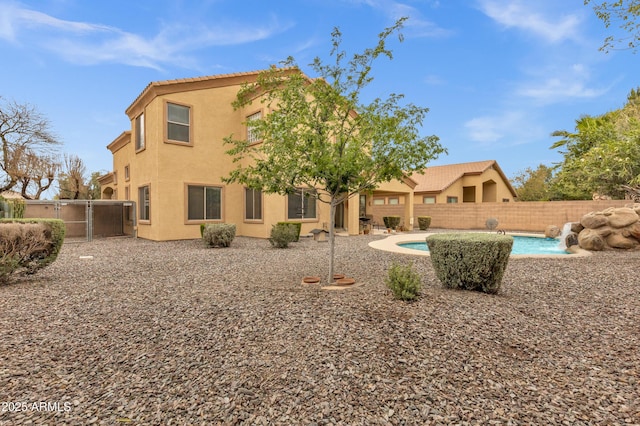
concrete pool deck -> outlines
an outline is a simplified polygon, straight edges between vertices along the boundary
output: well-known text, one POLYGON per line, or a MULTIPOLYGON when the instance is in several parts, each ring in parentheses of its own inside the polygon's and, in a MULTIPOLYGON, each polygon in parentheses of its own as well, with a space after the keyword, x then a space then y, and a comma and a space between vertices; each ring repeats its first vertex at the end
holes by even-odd
MULTIPOLYGON (((397 253, 418 256, 430 256, 430 252, 401 247, 397 244, 403 243, 420 242, 425 242, 426 237, 435 233, 424 232, 426 233, 405 233, 391 234, 386 238, 370 242, 369 246, 375 249, 397 253)), ((570 255, 538 254, 528 254, 510 255, 510 258, 518 259, 519 258, 554 258, 558 259, 582 257, 593 255, 592 253, 576 246, 569 248, 570 255)), ((527 233, 507 232, 506 235, 544 238, 539 234, 527 233)), ((453 232, 488 232, 486 231, 450 231, 453 232)))

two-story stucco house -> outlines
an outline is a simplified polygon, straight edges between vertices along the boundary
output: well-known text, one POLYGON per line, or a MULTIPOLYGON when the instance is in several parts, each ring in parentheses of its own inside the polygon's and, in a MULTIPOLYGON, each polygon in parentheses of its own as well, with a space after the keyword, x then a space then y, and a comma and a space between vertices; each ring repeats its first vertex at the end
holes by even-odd
MULTIPOLYGON (((269 113, 259 101, 247 108, 235 110, 231 105, 243 83, 256 82, 259 71, 188 79, 154 82, 148 85, 125 111, 131 122, 131 129, 124 132, 107 146, 113 156, 113 172, 101 177, 102 198, 137 201, 137 236, 153 240, 167 240, 200 238, 200 223, 236 223, 238 235, 266 238, 270 235, 271 226, 280 221, 298 221, 302 223, 302 233, 307 233, 315 228, 327 228, 329 221, 329 207, 308 196, 309 187, 288 196, 270 195, 235 184, 229 185, 222 182, 235 166, 226 152, 230 147, 222 142, 229 135, 251 141, 256 137, 248 132, 246 124, 249 120, 269 113)), ((349 198, 336 212, 336 227, 345 229, 350 234, 359 234, 360 218, 367 213, 369 194, 349 198)), ((387 185, 410 198, 411 188, 402 182, 392 182, 387 185)), ((407 208, 407 223, 412 212, 407 208)))

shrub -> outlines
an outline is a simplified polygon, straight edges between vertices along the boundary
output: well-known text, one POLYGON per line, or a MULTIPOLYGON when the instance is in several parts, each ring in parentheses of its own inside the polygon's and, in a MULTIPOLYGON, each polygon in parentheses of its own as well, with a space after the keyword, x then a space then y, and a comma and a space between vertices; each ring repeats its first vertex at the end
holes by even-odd
POLYGON ((200 223, 200 232, 202 238, 204 235, 204 230, 207 224, 206 223, 202 223, 201 225, 200 223))
POLYGON ((398 227, 400 223, 401 219, 400 216, 384 216, 383 219, 384 224, 387 229, 394 229, 398 227))
POLYGON ((431 217, 429 216, 419 216, 418 219, 419 230, 427 230, 429 227, 431 223, 431 217))
POLYGON ((395 298, 401 300, 415 300, 419 295, 422 285, 421 277, 411 264, 403 265, 394 263, 390 268, 385 283, 392 292, 395 298))
POLYGON ((295 241, 298 234, 296 227, 288 223, 280 222, 272 226, 271 232, 270 236, 269 241, 273 247, 280 248, 287 248, 290 243, 295 241))
POLYGON ((26 204, 24 200, 20 199, 11 199, 7 201, 10 207, 11 217, 15 218, 20 219, 24 217, 24 213, 26 209, 26 204))
POLYGON ((295 228, 296 235, 294 240, 291 242, 298 242, 300 236, 302 223, 300 222, 279 222, 276 224, 284 224, 289 225, 295 228))
POLYGON ((26 273, 32 274, 45 267, 56 260, 64 240, 65 230, 64 224, 61 220, 53 219, 24 219, 20 220, 0 220, 0 282, 6 283, 12 274, 21 269, 26 273))
POLYGON ((445 287, 481 291, 491 294, 495 294, 499 291, 503 275, 506 268, 513 243, 513 238, 507 235, 480 233, 456 233, 454 234, 435 234, 425 238, 430 252, 431 261, 437 276, 445 287))
POLYGON ((206 224, 203 230, 203 239, 207 247, 229 247, 236 234, 236 224, 215 223, 217 224, 206 224))

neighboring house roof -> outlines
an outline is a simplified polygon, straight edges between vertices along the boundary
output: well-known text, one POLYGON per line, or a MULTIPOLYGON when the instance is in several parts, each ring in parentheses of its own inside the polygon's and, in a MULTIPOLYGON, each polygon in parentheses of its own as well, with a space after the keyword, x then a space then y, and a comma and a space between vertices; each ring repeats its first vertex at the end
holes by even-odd
POLYGON ((0 192, 0 197, 4 198, 5 199, 24 199, 24 197, 19 193, 14 191, 8 190, 1 193, 0 192))
POLYGON ((418 183, 414 190, 417 194, 425 192, 432 193, 441 193, 464 176, 473 175, 479 175, 492 168, 497 171, 507 186, 512 195, 516 198, 517 194, 505 175, 495 160, 481 161, 429 167, 425 169, 423 174, 417 172, 412 174, 411 178, 418 183))

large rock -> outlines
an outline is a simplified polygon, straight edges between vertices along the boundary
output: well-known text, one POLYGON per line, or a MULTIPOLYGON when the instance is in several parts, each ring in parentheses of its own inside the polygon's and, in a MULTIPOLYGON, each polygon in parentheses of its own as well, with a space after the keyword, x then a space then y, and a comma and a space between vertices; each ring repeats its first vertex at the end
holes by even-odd
POLYGON ((567 248, 569 248, 573 246, 577 246, 579 245, 578 234, 574 232, 570 232, 565 238, 565 244, 567 248))
POLYGON ((561 230, 558 226, 552 225, 550 225, 546 227, 544 234, 545 238, 556 238, 561 235, 561 230))
POLYGON ((580 247, 586 250, 595 251, 602 251, 605 247, 605 242, 604 238, 599 235, 596 231, 592 229, 586 228, 578 234, 578 239, 580 247))
POLYGON ((620 233, 612 233, 606 238, 606 242, 609 246, 613 248, 624 249, 630 249, 635 247, 640 243, 634 238, 629 238, 624 236, 620 233))
POLYGON ((608 222, 611 227, 616 228, 622 228, 636 223, 639 219, 638 215, 633 209, 629 208, 616 208, 608 218, 608 222))
POLYGON ((581 223, 577 222, 572 222, 571 225, 571 232, 578 234, 585 228, 581 223))
POLYGON ((625 229, 628 231, 629 235, 640 241, 640 221, 635 223, 627 228, 625 229))
POLYGON ((581 225, 585 228, 594 229, 603 226, 607 225, 608 217, 604 213, 600 212, 591 212, 586 214, 582 217, 580 221, 581 225))

